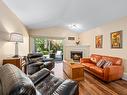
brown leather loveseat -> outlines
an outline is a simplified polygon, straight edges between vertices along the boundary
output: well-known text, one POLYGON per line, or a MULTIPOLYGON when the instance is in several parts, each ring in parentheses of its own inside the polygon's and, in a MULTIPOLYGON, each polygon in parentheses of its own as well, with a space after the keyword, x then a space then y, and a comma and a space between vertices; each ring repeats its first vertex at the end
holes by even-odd
POLYGON ((111 81, 116 80, 122 78, 123 72, 123 68, 122 59, 117 57, 106 56, 102 55, 93 54, 88 58, 81 58, 80 61, 85 68, 85 70, 86 70, 91 73, 105 81, 111 81), (102 60, 100 59, 105 60, 112 62, 112 65, 105 68, 98 67, 96 64, 98 62, 100 61, 98 60, 102 60))

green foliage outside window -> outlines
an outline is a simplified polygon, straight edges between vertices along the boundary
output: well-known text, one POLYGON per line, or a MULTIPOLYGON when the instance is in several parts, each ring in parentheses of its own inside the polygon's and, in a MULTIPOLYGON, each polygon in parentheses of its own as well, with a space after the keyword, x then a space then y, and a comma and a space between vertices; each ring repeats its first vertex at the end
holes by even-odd
POLYGON ((50 53, 56 53, 57 50, 59 50, 63 52, 63 41, 61 40, 52 40, 41 38, 34 38, 35 48, 36 53, 37 52, 41 52, 45 55, 49 54, 50 53))

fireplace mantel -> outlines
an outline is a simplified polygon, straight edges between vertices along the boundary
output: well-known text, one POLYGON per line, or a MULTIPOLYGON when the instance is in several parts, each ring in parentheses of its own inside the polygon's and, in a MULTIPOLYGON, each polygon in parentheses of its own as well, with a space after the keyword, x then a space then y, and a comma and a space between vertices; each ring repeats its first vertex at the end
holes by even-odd
POLYGON ((64 59, 71 59, 71 57, 70 52, 73 51, 82 51, 83 53, 83 57, 88 57, 89 55, 89 47, 91 46, 87 45, 68 45, 64 47, 64 59))
POLYGON ((89 47, 91 45, 67 45, 64 47, 89 47))

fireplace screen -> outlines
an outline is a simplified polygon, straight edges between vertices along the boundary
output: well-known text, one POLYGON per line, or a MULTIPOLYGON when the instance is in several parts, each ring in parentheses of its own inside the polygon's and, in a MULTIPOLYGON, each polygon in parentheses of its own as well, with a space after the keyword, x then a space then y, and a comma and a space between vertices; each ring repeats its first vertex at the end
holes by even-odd
POLYGON ((71 59, 76 60, 74 61, 79 61, 81 59, 79 58, 83 58, 82 57, 83 52, 81 51, 71 51, 71 59))

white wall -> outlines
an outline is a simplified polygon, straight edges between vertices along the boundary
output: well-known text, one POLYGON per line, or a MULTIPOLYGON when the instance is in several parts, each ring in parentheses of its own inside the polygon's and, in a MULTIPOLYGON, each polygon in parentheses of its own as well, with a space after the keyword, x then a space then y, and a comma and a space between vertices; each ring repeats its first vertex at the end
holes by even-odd
POLYGON ((42 29, 37 30, 33 30, 29 31, 30 39, 30 52, 34 51, 33 48, 34 50, 33 43, 33 39, 31 38, 36 37, 46 37, 59 39, 63 39, 64 41, 64 46, 69 45, 74 45, 75 43, 75 41, 72 41, 68 40, 68 37, 72 36, 73 37, 77 37, 77 33, 69 31, 69 30, 63 28, 57 27, 52 28, 42 29))
POLYGON ((16 16, 6 7, 2 1, 3 0, 0 0, 0 66, 2 63, 3 58, 12 57, 14 55, 15 51, 15 44, 11 42, 7 41, 9 40, 9 34, 13 32, 18 32, 23 34, 23 38, 24 42, 23 43, 19 43, 19 55, 26 55, 29 51, 29 36, 26 29, 16 16))
POLYGON ((29 31, 30 37, 30 52, 34 52, 35 51, 34 48, 33 37, 46 37, 58 39, 63 39, 64 50, 63 54, 64 52, 64 57, 65 59, 67 54, 66 50, 66 46, 75 46, 76 44, 75 45, 75 40, 71 41, 73 40, 68 40, 68 37, 76 37, 76 41, 77 40, 78 34, 69 30, 68 30, 64 28, 57 27, 53 27, 53 28, 42 29, 38 30, 33 30, 29 31))
POLYGON ((125 73, 127 73, 127 17, 123 17, 125 18, 122 18, 118 20, 112 22, 96 28, 82 33, 81 32, 79 36, 81 40, 82 45, 83 44, 89 44, 90 46, 90 54, 94 53, 99 54, 106 55, 117 56, 123 58, 124 62, 125 73), (113 32, 118 31, 121 30, 123 31, 123 48, 121 49, 111 49, 110 37, 110 33, 113 32), (100 49, 95 48, 95 36, 100 35, 102 34, 103 36, 103 47, 104 48, 100 49))

